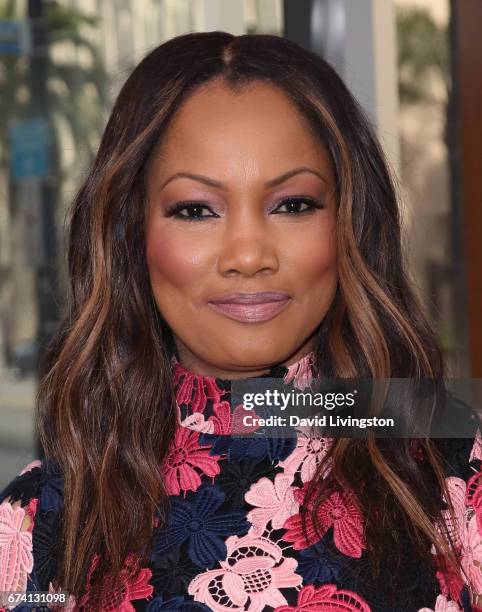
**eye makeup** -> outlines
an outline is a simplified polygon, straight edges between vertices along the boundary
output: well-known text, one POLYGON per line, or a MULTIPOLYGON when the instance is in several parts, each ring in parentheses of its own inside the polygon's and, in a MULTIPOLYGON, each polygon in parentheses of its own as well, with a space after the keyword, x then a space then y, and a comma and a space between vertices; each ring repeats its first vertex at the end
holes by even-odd
MULTIPOLYGON (((203 219, 218 218, 221 216, 212 210, 210 206, 200 201, 182 201, 174 204, 168 208, 165 214, 166 217, 173 217, 189 221, 202 221, 203 219), (188 214, 182 214, 182 211, 188 211, 188 214), (201 214, 206 210, 208 214, 201 214)), ((321 209, 325 207, 318 201, 311 197, 305 196, 284 197, 269 213, 272 214, 298 215, 311 212, 315 209, 321 209), (279 210, 285 205, 289 209, 284 211, 279 210), (302 208, 303 204, 307 207, 302 208), (293 204, 295 208, 293 211, 293 204)))

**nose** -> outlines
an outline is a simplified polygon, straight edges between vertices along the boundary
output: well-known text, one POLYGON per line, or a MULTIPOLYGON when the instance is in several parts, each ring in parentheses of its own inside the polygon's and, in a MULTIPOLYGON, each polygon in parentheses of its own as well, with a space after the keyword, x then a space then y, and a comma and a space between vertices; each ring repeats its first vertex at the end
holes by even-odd
POLYGON ((259 273, 268 274, 275 274, 280 266, 274 239, 263 221, 257 220, 249 216, 243 220, 238 217, 235 221, 227 224, 223 239, 222 247, 218 259, 218 273, 230 276, 238 274, 245 276, 253 276, 259 273))

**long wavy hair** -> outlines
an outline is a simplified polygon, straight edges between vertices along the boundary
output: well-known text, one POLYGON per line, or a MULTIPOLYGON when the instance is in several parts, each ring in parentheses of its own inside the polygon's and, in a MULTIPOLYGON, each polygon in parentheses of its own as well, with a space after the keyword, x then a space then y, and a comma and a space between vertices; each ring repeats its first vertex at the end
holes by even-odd
MULTIPOLYGON (((176 430, 176 409, 171 373, 172 336, 153 300, 146 261, 145 240, 146 170, 176 110, 197 87, 217 78, 236 91, 252 81, 263 81, 278 87, 296 105, 330 155, 336 181, 339 284, 332 304, 316 333, 315 366, 323 376, 343 378, 443 378, 445 369, 441 349, 407 275, 403 256, 399 210, 392 179, 370 123, 338 75, 322 58, 283 38, 270 35, 234 35, 218 31, 177 36, 154 49, 135 68, 118 95, 92 166, 72 205, 68 237, 69 291, 66 314, 42 364, 37 404, 39 429, 46 456, 59 463, 64 479, 64 503, 55 583, 79 598, 84 593, 92 557, 100 560, 93 576, 87 609, 93 611, 106 573, 116 581, 129 552, 146 561, 156 527, 161 530, 168 514, 168 498, 160 467, 176 430), (152 523, 156 510, 161 517, 158 528, 152 523)), ((364 534, 375 572, 389 557, 394 563, 406 553, 406 543, 397 535, 404 531, 423 562, 431 563, 431 546, 446 557, 457 572, 462 572, 452 540, 441 517, 444 498, 453 514, 444 479, 443 458, 429 439, 419 441, 425 456, 424 468, 415 460, 410 440, 394 440, 342 438, 335 440, 326 458, 332 465, 330 477, 323 479, 324 461, 311 482, 310 501, 301 506, 305 517, 310 509, 316 525, 316 509, 328 492, 337 487, 354 492, 364 519, 364 534)))

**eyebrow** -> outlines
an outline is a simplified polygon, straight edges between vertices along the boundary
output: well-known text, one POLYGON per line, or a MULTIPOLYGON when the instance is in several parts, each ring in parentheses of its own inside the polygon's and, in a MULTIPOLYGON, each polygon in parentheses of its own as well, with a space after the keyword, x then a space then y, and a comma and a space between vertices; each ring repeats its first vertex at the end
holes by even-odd
MULTIPOLYGON (((293 169, 281 175, 270 180, 265 183, 265 188, 269 188, 277 186, 294 176, 303 173, 310 173, 318 177, 325 183, 327 183, 326 179, 317 171, 305 166, 301 166, 293 169)), ((205 176, 188 172, 177 172, 166 180, 161 187, 161 192, 168 183, 177 178, 189 178, 197 181, 212 187, 226 189, 227 187, 224 183, 205 176)))

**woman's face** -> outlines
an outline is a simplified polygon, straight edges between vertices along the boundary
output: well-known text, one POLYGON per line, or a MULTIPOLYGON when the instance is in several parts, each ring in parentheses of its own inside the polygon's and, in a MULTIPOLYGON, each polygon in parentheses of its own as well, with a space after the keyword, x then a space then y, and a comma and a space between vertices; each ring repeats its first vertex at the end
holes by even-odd
POLYGON ((313 348, 313 336, 333 300, 337 282, 337 269, 334 179, 328 154, 312 134, 305 119, 288 98, 274 86, 257 81, 242 92, 234 93, 221 83, 212 81, 187 99, 177 112, 149 169, 147 179, 148 201, 146 209, 146 253, 151 284, 158 309, 172 330, 181 363, 198 374, 234 378, 259 375, 276 363, 293 363, 313 348), (260 292, 269 292, 276 295, 251 296, 260 292))

